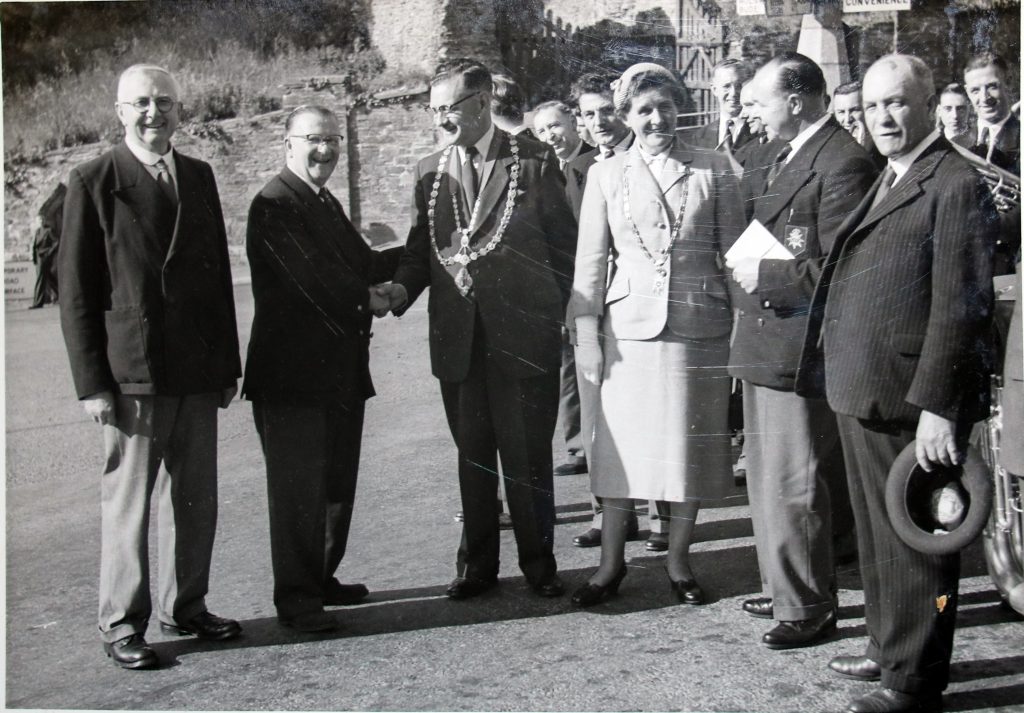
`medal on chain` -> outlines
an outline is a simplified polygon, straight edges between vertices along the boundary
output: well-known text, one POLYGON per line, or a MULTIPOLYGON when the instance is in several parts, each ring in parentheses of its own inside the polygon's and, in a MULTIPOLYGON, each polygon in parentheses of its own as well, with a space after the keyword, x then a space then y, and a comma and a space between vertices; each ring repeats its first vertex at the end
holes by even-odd
POLYGON ((445 172, 454 145, 448 146, 440 156, 428 205, 428 221, 431 244, 440 263, 446 267, 458 264, 460 268, 454 278, 457 289, 464 297, 468 295, 473 286, 473 280, 467 268, 470 262, 477 260, 492 251, 500 244, 512 214, 518 187, 520 168, 518 143, 514 136, 509 135, 509 141, 513 160, 504 211, 494 235, 488 243, 479 250, 472 250, 470 246, 472 231, 477 227, 483 191, 482 186, 474 202, 467 225, 463 226, 456 194, 452 191, 452 203, 457 232, 460 237, 460 245, 458 251, 450 257, 443 257, 437 243, 435 220, 435 210, 442 176, 445 172))
POLYGON ((630 193, 628 175, 630 164, 628 160, 624 163, 623 174, 623 207, 624 215, 631 225, 633 237, 638 244, 643 254, 654 266, 655 276, 652 286, 653 294, 660 296, 665 291, 668 277, 668 271, 666 265, 670 257, 671 251, 680 234, 688 195, 689 167, 684 167, 682 179, 683 183, 682 193, 668 244, 658 252, 657 256, 653 255, 644 243, 630 210, 630 193))

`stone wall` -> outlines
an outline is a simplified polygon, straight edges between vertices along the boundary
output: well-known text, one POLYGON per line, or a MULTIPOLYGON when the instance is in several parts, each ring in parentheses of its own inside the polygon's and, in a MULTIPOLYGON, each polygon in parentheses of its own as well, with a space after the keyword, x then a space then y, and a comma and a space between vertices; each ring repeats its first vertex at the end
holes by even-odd
MULTIPOLYGON (((233 119, 206 125, 192 136, 182 127, 174 138, 175 149, 211 163, 217 182, 234 264, 245 264, 245 229, 248 209, 254 195, 284 166, 283 123, 289 109, 301 103, 316 103, 328 106, 338 113, 346 138, 339 163, 327 186, 337 196, 370 243, 376 246, 404 242, 410 223, 411 193, 416 162, 437 149, 431 117, 421 109, 428 98, 424 88, 393 96, 371 108, 364 105, 354 109, 338 85, 322 79, 314 84, 298 82, 286 86, 286 109, 250 119, 233 119)), ((39 165, 26 166, 18 192, 7 191, 5 203, 5 257, 9 261, 29 258, 39 208, 59 180, 66 184, 72 167, 96 157, 111 147, 106 144, 95 144, 48 153, 39 165)))
MULTIPOLYGON (((672 34, 678 34, 679 13, 677 0, 545 0, 544 5, 545 11, 550 11, 554 17, 577 28, 593 25, 602 20, 610 20, 626 25, 633 25, 639 12, 662 10, 672 23, 672 34)), ((652 33, 663 32, 666 28, 649 28, 652 33)))

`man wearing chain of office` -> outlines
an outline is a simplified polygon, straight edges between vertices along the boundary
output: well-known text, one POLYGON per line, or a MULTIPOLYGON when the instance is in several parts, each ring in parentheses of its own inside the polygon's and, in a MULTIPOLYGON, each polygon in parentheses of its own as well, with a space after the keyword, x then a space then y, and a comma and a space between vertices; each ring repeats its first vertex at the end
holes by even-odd
POLYGON ((572 281, 576 224, 566 198, 558 160, 547 146, 526 138, 512 136, 492 125, 490 111, 491 75, 483 65, 470 59, 453 59, 439 66, 431 82, 430 107, 438 134, 447 147, 419 162, 415 175, 413 219, 405 251, 392 285, 384 289, 393 312, 399 316, 429 286, 429 336, 432 370, 439 381, 447 418, 458 452, 458 474, 465 521, 458 559, 460 575, 446 590, 454 600, 477 596, 496 585, 499 566, 499 535, 496 493, 499 461, 517 545, 519 565, 531 589, 540 596, 560 596, 563 592, 552 550, 554 515, 551 443, 557 418, 562 323, 572 281))

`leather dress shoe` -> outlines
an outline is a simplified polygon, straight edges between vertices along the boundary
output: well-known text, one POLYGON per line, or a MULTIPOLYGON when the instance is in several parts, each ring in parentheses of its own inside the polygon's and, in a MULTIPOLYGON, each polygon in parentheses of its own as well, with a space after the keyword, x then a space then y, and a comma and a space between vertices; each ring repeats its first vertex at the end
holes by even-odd
POLYGON ((467 599, 478 596, 497 586, 498 582, 497 578, 489 579, 483 579, 468 576, 466 577, 458 577, 450 583, 446 590, 446 594, 449 598, 457 600, 467 599))
POLYGON ((567 476, 588 473, 588 466, 585 458, 573 458, 566 462, 555 467, 553 471, 553 476, 567 476))
POLYGON ((332 578, 325 584, 324 599, 325 606, 342 606, 358 604, 364 600, 369 594, 368 588, 363 583, 349 584, 342 584, 336 578, 332 578))
POLYGON ((704 592, 695 579, 672 580, 670 576, 670 582, 671 588, 680 603, 691 605, 701 605, 706 603, 706 597, 704 592))
POLYGON ((106 655, 122 668, 135 670, 153 668, 159 666, 159 659, 155 652, 147 643, 142 634, 136 633, 113 642, 104 642, 103 647, 106 655))
POLYGON ((216 616, 208 611, 204 611, 184 623, 170 624, 161 621, 160 628, 164 633, 175 634, 180 636, 193 635, 200 639, 214 641, 224 640, 236 637, 241 633, 242 629, 237 621, 216 616))
POLYGON ((584 548, 596 547, 601 545, 601 537, 602 533, 600 529, 594 528, 590 528, 584 533, 573 538, 573 545, 577 547, 584 548))
POLYGON ((534 584, 531 584, 531 587, 535 593, 542 597, 548 597, 550 598, 562 596, 565 592, 563 583, 557 574, 546 578, 534 584))
POLYGON ((878 663, 865 656, 847 656, 837 656, 830 660, 828 666, 834 672, 843 677, 861 681, 879 681, 881 677, 881 668, 878 663))
POLYGON ((645 550, 653 552, 664 552, 668 550, 668 535, 665 533, 651 533, 648 538, 645 544, 645 550))
POLYGON ((742 610, 754 617, 772 619, 773 617, 773 600, 769 597, 759 597, 746 600, 742 603, 742 610))
POLYGON ((287 617, 279 615, 277 620, 285 627, 304 633, 314 633, 334 630, 338 628, 338 621, 332 614, 322 610, 318 610, 287 617))
POLYGON ((934 694, 921 696, 902 692, 883 687, 875 690, 851 702, 847 709, 848 713, 931 713, 942 710, 941 694, 934 694))
POLYGON ((829 610, 825 615, 809 619, 796 621, 783 621, 763 636, 762 641, 768 648, 779 650, 803 647, 813 645, 822 641, 832 634, 836 628, 836 615, 834 610, 829 610))
POLYGON ((620 570, 608 584, 602 585, 593 584, 589 582, 578 588, 573 594, 571 600, 573 605, 584 608, 594 606, 607 598, 616 594, 627 572, 627 568, 624 563, 620 570))

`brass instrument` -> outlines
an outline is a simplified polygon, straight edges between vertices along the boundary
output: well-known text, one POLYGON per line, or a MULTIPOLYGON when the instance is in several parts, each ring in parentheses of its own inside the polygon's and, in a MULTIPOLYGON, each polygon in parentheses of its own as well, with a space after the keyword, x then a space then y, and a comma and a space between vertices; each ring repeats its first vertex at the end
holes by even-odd
POLYGON ((975 154, 968 149, 951 142, 953 146, 980 174, 992 193, 997 209, 1001 212, 1007 212, 1015 208, 1019 208, 1021 203, 1021 180, 1019 176, 996 165, 975 154))
POLYGON ((990 519, 983 533, 983 539, 986 562, 990 576, 1004 601, 1019 614, 1024 615, 1024 501, 1024 478, 1016 476, 1002 467, 999 457, 999 447, 1002 428, 1001 377, 993 375, 992 410, 990 418, 985 422, 980 441, 982 451, 994 478, 993 504, 990 519))

